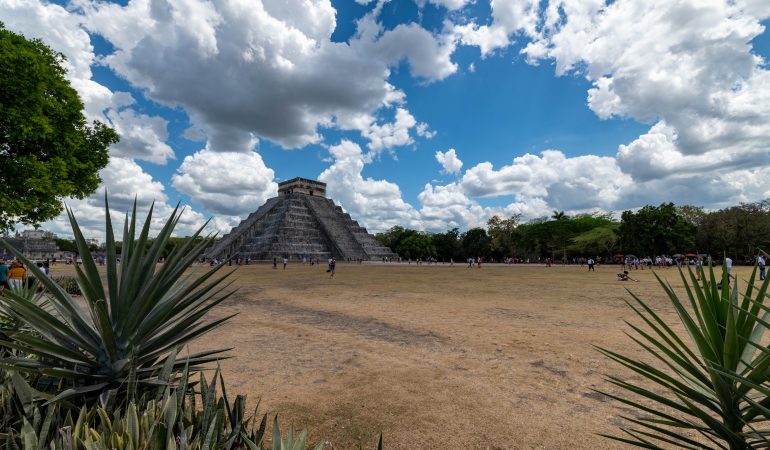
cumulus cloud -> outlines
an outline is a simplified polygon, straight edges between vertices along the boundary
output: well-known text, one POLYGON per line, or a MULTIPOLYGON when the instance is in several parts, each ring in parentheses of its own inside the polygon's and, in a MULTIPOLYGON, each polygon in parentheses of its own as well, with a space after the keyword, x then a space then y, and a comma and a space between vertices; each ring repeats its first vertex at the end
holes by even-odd
POLYGON ((765 30, 761 22, 770 16, 770 4, 753 0, 731 2, 690 0, 671 2, 663 0, 610 2, 603 0, 492 0, 492 23, 480 25, 473 21, 451 27, 460 44, 479 46, 483 56, 510 43, 514 34, 526 39, 522 53, 529 63, 553 62, 557 76, 572 73, 586 77, 593 84, 587 93, 589 107, 599 118, 630 118, 653 125, 647 132, 619 148, 615 158, 578 157, 566 159, 544 151, 541 157, 526 155, 515 159, 513 164, 496 170, 487 162, 467 170, 462 181, 463 190, 470 195, 488 196, 508 192, 519 198, 540 199, 559 209, 580 208, 591 203, 601 207, 633 207, 657 201, 678 199, 710 205, 723 204, 728 195, 734 201, 764 198, 766 187, 757 181, 770 165, 767 150, 770 140, 770 74, 764 60, 752 51, 751 41, 765 30), (592 177, 615 180, 604 190, 585 182, 571 182, 592 177), (604 173, 597 173, 584 161, 597 164, 604 173), (582 190, 587 196, 574 195, 582 190))
MULTIPOLYGON (((168 197, 162 183, 155 180, 130 158, 112 157, 109 163, 99 174, 103 182, 99 189, 92 195, 83 199, 70 199, 65 202, 72 210, 85 236, 103 241, 105 237, 105 222, 104 191, 108 194, 111 216, 116 229, 116 233, 120 234, 125 214, 130 212, 136 200, 138 219, 143 220, 152 205, 154 209, 151 231, 156 234, 174 209, 168 202, 168 197)), ((205 216, 187 206, 174 233, 181 236, 190 235, 205 223, 205 216)), ((70 225, 67 216, 63 214, 52 220, 41 224, 42 228, 53 232, 60 236, 72 236, 70 225)), ((228 224, 220 219, 209 229, 222 232, 228 224)))
POLYGON ((417 5, 421 8, 425 6, 427 3, 431 3, 437 6, 444 7, 451 11, 461 9, 473 0, 416 0, 417 5))
POLYGON ((166 164, 167 160, 175 158, 174 150, 164 142, 168 139, 167 126, 167 121, 161 117, 139 114, 130 109, 108 110, 107 115, 111 124, 121 137, 120 141, 109 149, 112 156, 132 157, 158 164, 166 164))
POLYGON ((172 180, 172 185, 178 191, 187 195, 195 202, 200 204, 208 211, 229 216, 244 215, 254 211, 268 199, 277 195, 277 185, 274 181, 274 171, 266 167, 260 155, 255 152, 246 153, 234 152, 215 152, 208 150, 202 150, 185 158, 172 180))
POLYGON ((414 228, 422 229, 422 225, 419 220, 419 215, 414 208, 403 200, 400 189, 397 185, 386 180, 376 180, 370 177, 365 178, 361 175, 365 164, 365 157, 359 145, 344 139, 340 144, 330 147, 329 151, 333 160, 333 164, 319 175, 318 180, 327 183, 327 195, 338 203, 360 223, 371 231, 381 231, 396 225, 407 226, 414 228))
POLYGON ((436 151, 435 156, 436 159, 442 167, 442 173, 449 174, 458 174, 463 166, 463 163, 457 156, 455 149, 452 148, 445 152, 436 151))
POLYGON ((385 149, 391 149, 397 146, 404 146, 414 143, 409 130, 416 126, 417 123, 414 117, 405 108, 398 108, 396 112, 394 122, 380 125, 373 123, 367 128, 362 131, 362 135, 370 141, 367 146, 372 151, 368 154, 370 158, 375 156, 385 149))
MULTIPOLYGON (((171 106, 183 106, 196 127, 208 136, 208 149, 222 152, 250 152, 256 135, 291 149, 322 141, 318 127, 334 126, 335 118, 372 115, 381 107, 404 98, 387 80, 392 67, 407 59, 412 74, 429 81, 442 79, 457 71, 451 60, 454 44, 451 38, 434 35, 414 23, 386 31, 376 23, 379 8, 360 22, 359 34, 348 43, 332 43, 330 39, 336 25, 335 12, 329 0, 263 0, 252 2, 225 0, 203 3, 151 2, 135 0, 125 6, 103 3, 84 4, 87 29, 104 36, 116 49, 103 59, 106 64, 157 102, 171 106)), ((369 132, 370 122, 359 121, 360 130, 369 132)))

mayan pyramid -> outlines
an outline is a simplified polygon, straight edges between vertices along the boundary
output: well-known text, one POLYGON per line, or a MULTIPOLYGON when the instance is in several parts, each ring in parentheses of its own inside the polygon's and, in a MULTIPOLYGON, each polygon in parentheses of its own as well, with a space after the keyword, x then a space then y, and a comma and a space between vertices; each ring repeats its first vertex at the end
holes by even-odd
POLYGON ((339 260, 377 260, 398 258, 393 252, 378 241, 330 199, 325 197, 326 183, 302 178, 295 178, 279 184, 278 196, 270 199, 256 211, 251 214, 206 252, 206 257, 220 259, 229 257, 256 260, 269 260, 286 257, 291 259, 314 258, 324 260, 332 256, 339 260))

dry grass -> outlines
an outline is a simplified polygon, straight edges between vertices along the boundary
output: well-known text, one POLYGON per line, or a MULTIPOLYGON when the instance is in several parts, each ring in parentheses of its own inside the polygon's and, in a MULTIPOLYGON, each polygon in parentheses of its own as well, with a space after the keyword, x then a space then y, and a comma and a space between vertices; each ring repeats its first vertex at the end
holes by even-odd
MULTIPOLYGON (((641 283, 615 282, 618 266, 600 267, 593 274, 580 267, 497 266, 469 269, 463 266, 369 265, 339 264, 337 276, 331 280, 322 268, 292 263, 286 271, 267 265, 240 267, 235 275, 238 292, 213 313, 217 316, 239 313, 229 324, 210 334, 198 348, 232 347, 233 358, 222 363, 230 392, 248 394, 252 406, 261 397, 261 410, 280 414, 282 423, 310 427, 311 441, 328 440, 335 449, 371 448, 379 431, 383 432, 386 449, 613 448, 618 446, 596 434, 613 433, 631 411, 595 393, 592 389, 614 391, 601 374, 621 372, 590 346, 604 345, 630 355, 643 355, 624 337, 625 320, 636 320, 625 302, 628 287, 673 321, 673 312, 650 271, 632 271, 641 283)), ((680 284, 676 270, 659 271, 676 286, 680 284)), ((738 278, 747 277, 749 268, 738 268, 738 278)), ((70 270, 57 265, 54 274, 70 270)))

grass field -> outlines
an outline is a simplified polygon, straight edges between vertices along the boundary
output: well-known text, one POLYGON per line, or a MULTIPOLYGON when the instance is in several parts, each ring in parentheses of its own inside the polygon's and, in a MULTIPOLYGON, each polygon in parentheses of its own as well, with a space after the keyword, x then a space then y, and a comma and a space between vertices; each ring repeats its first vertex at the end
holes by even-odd
MULTIPOLYGON (((333 280, 322 268, 293 263, 285 270, 266 265, 240 267, 234 275, 237 293, 214 312, 214 317, 239 313, 229 324, 209 334, 195 349, 232 347, 232 359, 221 362, 230 393, 248 394, 252 407, 261 398, 261 412, 277 413, 283 423, 310 427, 311 442, 328 441, 334 449, 371 448, 379 431, 383 432, 386 449, 617 448, 615 444, 596 433, 615 433, 623 415, 633 414, 631 410, 609 400, 591 389, 615 391, 603 378, 604 373, 626 373, 596 352, 591 345, 601 345, 631 355, 643 356, 624 334, 626 319, 639 323, 625 304, 627 287, 654 306, 664 317, 674 320, 673 311, 649 269, 630 273, 641 282, 615 282, 618 266, 599 267, 592 273, 576 266, 483 266, 480 270, 462 266, 370 265, 340 264, 333 280)), ((674 268, 657 272, 675 286, 682 285, 674 268)), ((736 268, 739 279, 748 277, 749 268, 736 268)), ((71 268, 56 266, 53 274, 69 272, 71 268)))

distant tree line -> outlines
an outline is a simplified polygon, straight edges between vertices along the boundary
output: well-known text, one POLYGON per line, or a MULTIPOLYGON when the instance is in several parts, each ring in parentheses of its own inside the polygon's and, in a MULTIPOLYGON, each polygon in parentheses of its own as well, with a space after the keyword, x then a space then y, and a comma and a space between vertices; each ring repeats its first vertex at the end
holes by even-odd
POLYGON ((632 254, 640 257, 694 253, 711 255, 719 260, 725 253, 737 261, 750 261, 761 250, 770 252, 770 200, 755 203, 747 203, 709 212, 700 207, 689 205, 677 206, 672 203, 664 203, 658 206, 646 206, 636 211, 624 211, 618 220, 608 213, 583 214, 571 216, 556 210, 552 216, 522 222, 520 216, 505 218, 494 216, 486 223, 486 228, 478 227, 462 232, 455 228, 442 233, 427 233, 396 226, 375 236, 404 259, 435 258, 440 261, 464 260, 470 257, 481 257, 498 260, 509 258, 525 261, 541 261, 547 258, 557 261, 579 257, 610 257, 617 254, 632 254))

